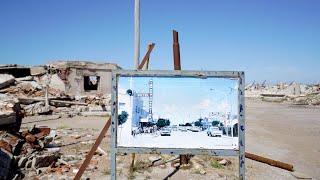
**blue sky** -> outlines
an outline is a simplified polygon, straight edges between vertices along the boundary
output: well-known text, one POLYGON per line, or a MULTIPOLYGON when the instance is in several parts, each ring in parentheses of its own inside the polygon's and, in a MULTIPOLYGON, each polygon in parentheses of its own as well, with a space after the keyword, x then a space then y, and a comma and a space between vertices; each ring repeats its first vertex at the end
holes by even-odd
MULTIPOLYGON (((154 118, 169 118, 172 123, 176 124, 196 121, 199 117, 208 117, 210 112, 218 112, 222 113, 231 112, 235 115, 237 114, 237 109, 238 101, 237 92, 235 89, 237 86, 237 80, 224 79, 220 78, 209 78, 205 79, 193 78, 161 78, 153 78, 153 108, 154 118)), ((133 80, 132 87, 130 87, 130 77, 120 77, 119 82, 119 88, 126 90, 131 89, 139 93, 148 93, 148 83, 150 79, 149 77, 134 77, 133 80)), ((148 98, 143 98, 144 102, 144 109, 148 112, 148 98)), ((120 103, 121 99, 119 99, 120 103)))
MULTIPOLYGON (((257 81, 267 80, 273 82, 284 81, 319 82, 320 72, 320 0, 270 0, 266 1, 210 0, 187 1, 183 0, 141 0, 141 54, 144 54, 147 44, 151 42, 157 43, 151 57, 150 69, 172 69, 172 29, 178 30, 180 37, 182 68, 190 70, 245 70, 248 81, 259 80, 257 81)), ((67 60, 88 60, 104 62, 114 62, 125 68, 133 68, 133 0, 99 0, 95 1, 83 0, 59 0, 51 1, 35 0, 21 1, 1 0, 0 5, 0 64, 9 63, 28 64, 32 65, 43 64, 48 61, 60 59, 67 60)))

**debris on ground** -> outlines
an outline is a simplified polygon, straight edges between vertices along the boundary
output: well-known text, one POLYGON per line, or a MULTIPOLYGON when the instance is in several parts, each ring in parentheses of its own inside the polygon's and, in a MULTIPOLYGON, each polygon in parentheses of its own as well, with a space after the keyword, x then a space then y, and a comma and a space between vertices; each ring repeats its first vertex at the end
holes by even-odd
MULTIPOLYGON (((111 96, 111 69, 122 69, 115 64, 107 63, 100 64, 83 61, 56 61, 44 66, 24 67, 16 65, 1 65, 0 70, 0 95, 7 95, 17 99, 22 109, 25 116, 32 116, 46 114, 53 114, 60 115, 63 117, 70 117, 78 115, 87 116, 106 116, 110 115, 111 108, 110 104, 111 96)), ((0 105, 4 101, 0 98, 0 105)))
POLYGON ((219 161, 219 164, 225 166, 231 164, 231 161, 230 161, 226 159, 221 159, 223 160, 219 161))
POLYGON ((50 132, 50 128, 46 127, 34 127, 27 130, 19 132, 0 131, 0 143, 1 159, 6 163, 1 163, 0 169, 1 168, 0 172, 2 172, 0 179, 10 179, 17 175, 17 174, 21 174, 21 169, 31 169, 36 170, 39 168, 48 167, 52 165, 56 162, 60 155, 59 153, 54 152, 54 153, 42 151, 49 145, 53 138, 49 136, 50 132))
MULTIPOLYGON (((56 130, 52 130, 48 127, 34 127, 20 131, 21 122, 23 117, 34 117, 36 121, 56 119, 62 117, 85 116, 109 116, 111 109, 110 104, 111 98, 110 94, 111 90, 111 69, 121 69, 116 64, 106 63, 96 64, 96 63, 81 61, 58 61, 42 66, 29 67, 19 66, 15 64, 4 65, 0 65, 0 161, 0 179, 16 179, 23 178, 24 175, 31 179, 50 172, 57 172, 61 175, 64 172, 76 172, 85 156, 86 152, 77 153, 73 155, 62 154, 60 151, 65 146, 77 144, 90 147, 94 143, 93 134, 82 134, 71 129, 56 130), (65 144, 65 138, 60 136, 71 136, 70 144, 65 144), (87 141, 82 139, 87 137, 87 141)), ((98 147, 97 154, 104 156, 108 153, 102 147, 98 147)), ((96 166, 90 165, 88 169, 96 168, 96 166)), ((45 177, 56 179, 50 176, 45 177)))
POLYGON ((282 103, 285 102, 290 104, 299 105, 320 105, 320 84, 310 84, 310 85, 293 82, 289 84, 285 83, 280 83, 273 85, 267 85, 266 82, 260 84, 254 82, 246 86, 246 90, 245 95, 248 98, 258 98, 262 100, 262 101, 282 103))
POLYGON ((19 131, 21 123, 23 116, 20 105, 17 98, 4 94, 0 94, 0 130, 6 130, 19 131))
MULTIPOLYGON (((39 126, 37 127, 33 126, 33 127, 17 132, 0 131, 0 157, 1 161, 0 168, 0 179, 11 179, 15 177, 26 178, 51 178, 56 179, 65 174, 68 177, 74 177, 75 173, 82 163, 94 141, 94 131, 88 129, 84 130, 67 128, 52 129, 48 127, 39 126), (92 142, 90 143, 83 143, 81 142, 92 142)), ((99 147, 96 154, 91 161, 86 171, 86 174, 92 172, 98 168, 98 163, 97 158, 103 156, 107 156, 109 152, 100 147, 99 147)))
POLYGON ((0 89, 8 86, 14 83, 15 79, 12 75, 6 74, 0 74, 0 89))

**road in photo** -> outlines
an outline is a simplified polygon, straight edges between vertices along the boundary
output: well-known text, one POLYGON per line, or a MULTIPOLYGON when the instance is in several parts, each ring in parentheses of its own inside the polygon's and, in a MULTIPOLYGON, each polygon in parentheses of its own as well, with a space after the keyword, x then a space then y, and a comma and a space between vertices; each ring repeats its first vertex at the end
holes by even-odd
POLYGON ((206 131, 196 132, 189 131, 185 132, 177 131, 172 131, 170 136, 161 136, 159 131, 156 132, 149 134, 144 133, 135 135, 130 138, 121 138, 120 133, 118 136, 118 141, 119 145, 124 144, 128 147, 147 147, 151 148, 155 147, 170 148, 187 148, 194 147, 206 149, 236 149, 238 144, 238 137, 231 137, 223 135, 222 137, 212 137, 208 136, 206 131))

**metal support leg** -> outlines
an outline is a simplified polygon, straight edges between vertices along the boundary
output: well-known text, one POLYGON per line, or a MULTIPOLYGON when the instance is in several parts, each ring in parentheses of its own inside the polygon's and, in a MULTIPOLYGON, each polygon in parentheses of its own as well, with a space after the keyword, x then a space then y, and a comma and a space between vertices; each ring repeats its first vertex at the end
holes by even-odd
POLYGON ((244 72, 240 72, 239 85, 239 90, 238 88, 239 96, 239 102, 238 113, 239 117, 238 118, 239 124, 238 128, 239 128, 239 152, 239 179, 241 180, 245 180, 245 111, 244 90, 245 83, 244 72))

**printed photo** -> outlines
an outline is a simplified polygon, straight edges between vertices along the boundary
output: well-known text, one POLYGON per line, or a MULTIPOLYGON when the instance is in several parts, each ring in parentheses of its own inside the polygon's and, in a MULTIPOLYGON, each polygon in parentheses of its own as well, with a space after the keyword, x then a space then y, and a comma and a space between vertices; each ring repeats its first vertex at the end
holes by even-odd
POLYGON ((204 149, 238 149, 238 83, 237 79, 219 78, 160 77, 119 77, 118 86, 118 116, 117 147, 137 147, 160 148, 181 148, 204 149))

